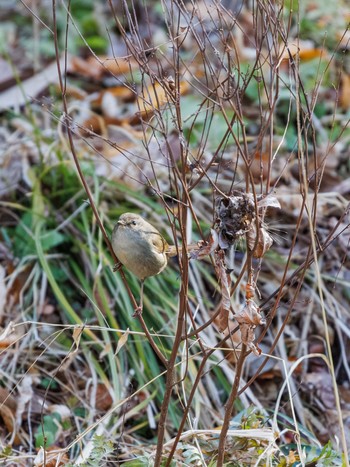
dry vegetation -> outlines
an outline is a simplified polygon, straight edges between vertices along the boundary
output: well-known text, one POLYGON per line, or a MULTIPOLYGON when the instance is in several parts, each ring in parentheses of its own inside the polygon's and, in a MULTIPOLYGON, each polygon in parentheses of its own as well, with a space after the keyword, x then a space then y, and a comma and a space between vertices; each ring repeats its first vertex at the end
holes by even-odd
POLYGON ((0 121, 0 464, 8 466, 102 465, 154 466, 349 465, 350 425, 349 309, 350 83, 350 10, 345 0, 311 2, 259 0, 128 2, 4 1, 0 30, 0 121), (162 232, 169 243, 186 251, 189 244, 198 242, 196 252, 179 254, 160 275, 145 281, 143 315, 135 315, 141 285, 126 269, 112 270, 118 261, 110 247, 109 235, 120 213, 139 212, 162 232))

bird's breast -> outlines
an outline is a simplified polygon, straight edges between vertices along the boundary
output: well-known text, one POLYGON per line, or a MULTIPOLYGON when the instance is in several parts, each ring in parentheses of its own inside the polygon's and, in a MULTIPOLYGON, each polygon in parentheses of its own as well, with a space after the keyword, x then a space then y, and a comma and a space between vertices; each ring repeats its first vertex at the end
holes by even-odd
POLYGON ((147 236, 140 235, 139 232, 128 229, 122 226, 118 226, 113 232, 112 237, 112 246, 118 258, 125 267, 142 280, 147 277, 159 274, 164 269, 167 264, 167 258, 164 252, 158 252, 154 247, 147 236))

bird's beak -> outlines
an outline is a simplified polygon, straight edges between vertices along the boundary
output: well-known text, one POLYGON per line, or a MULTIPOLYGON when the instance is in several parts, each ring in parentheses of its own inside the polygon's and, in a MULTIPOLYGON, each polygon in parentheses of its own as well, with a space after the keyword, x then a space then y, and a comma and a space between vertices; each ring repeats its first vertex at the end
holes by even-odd
POLYGON ((121 220, 118 220, 117 223, 119 225, 123 225, 124 227, 125 223, 125 222, 121 220))

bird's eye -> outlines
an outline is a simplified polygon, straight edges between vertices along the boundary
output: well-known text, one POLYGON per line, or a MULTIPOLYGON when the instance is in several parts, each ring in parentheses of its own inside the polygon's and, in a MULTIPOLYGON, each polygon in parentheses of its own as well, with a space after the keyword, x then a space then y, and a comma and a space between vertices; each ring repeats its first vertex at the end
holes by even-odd
POLYGON ((133 222, 132 220, 132 225, 136 226, 136 224, 137 224, 135 220, 133 222))

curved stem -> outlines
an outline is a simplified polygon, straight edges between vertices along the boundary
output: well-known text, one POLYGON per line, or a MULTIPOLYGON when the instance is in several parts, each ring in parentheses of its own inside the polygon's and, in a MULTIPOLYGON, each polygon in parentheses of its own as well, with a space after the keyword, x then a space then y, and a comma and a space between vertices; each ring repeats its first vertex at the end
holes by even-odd
MULTIPOLYGON (((87 182, 84 175, 75 149, 72 130, 70 124, 70 120, 66 96, 66 84, 63 78, 59 56, 59 52, 57 30, 56 5, 56 0, 52 0, 53 9, 54 43, 59 83, 61 91, 64 114, 64 124, 66 128, 71 152, 80 180, 88 197, 90 205, 99 227, 109 250, 115 263, 120 263, 114 252, 110 241, 98 212, 98 210, 87 182)), ((151 336, 141 315, 139 315, 138 318, 148 340, 153 349, 164 365, 167 366, 167 361, 151 336)), ((139 307, 128 284, 125 276, 122 270, 118 268, 123 282, 130 299, 135 310, 139 307)), ((67 21, 66 42, 68 35, 68 23, 67 21)))
POLYGON ((229 425, 232 415, 234 403, 238 395, 239 385, 241 378, 244 363, 246 356, 246 345, 242 343, 242 347, 239 359, 238 358, 236 373, 231 393, 225 407, 225 414, 219 440, 218 455, 216 467, 222 467, 224 462, 225 448, 226 442, 226 438, 229 427, 229 425))

